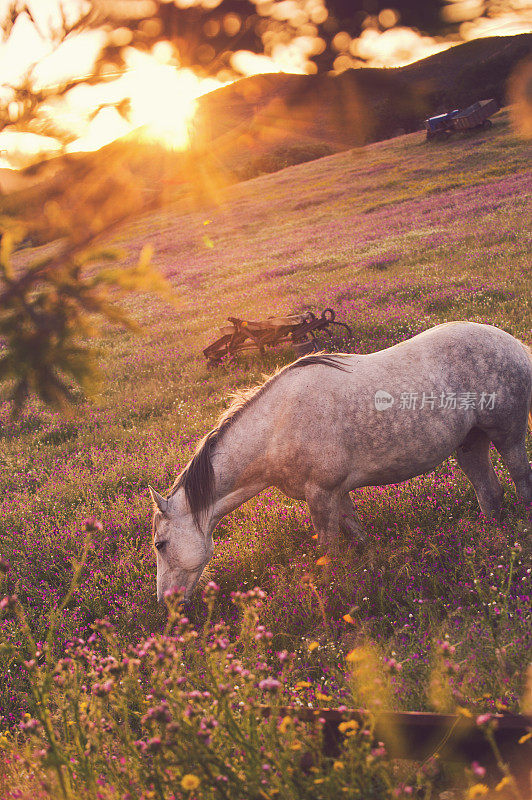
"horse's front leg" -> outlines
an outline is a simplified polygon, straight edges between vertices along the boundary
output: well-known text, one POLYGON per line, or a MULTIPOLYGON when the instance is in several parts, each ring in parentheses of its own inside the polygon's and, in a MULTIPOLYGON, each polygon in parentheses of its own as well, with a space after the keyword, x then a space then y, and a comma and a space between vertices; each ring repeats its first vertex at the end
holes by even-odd
POLYGON ((318 544, 322 547, 331 555, 336 555, 338 551, 340 512, 340 497, 335 491, 326 490, 316 486, 306 487, 305 498, 310 510, 311 517, 318 539, 318 544))

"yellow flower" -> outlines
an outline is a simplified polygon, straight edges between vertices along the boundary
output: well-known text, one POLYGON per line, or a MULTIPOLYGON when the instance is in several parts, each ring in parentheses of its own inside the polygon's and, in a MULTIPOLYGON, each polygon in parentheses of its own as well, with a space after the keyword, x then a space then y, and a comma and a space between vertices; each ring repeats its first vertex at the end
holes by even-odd
POLYGON ((345 733, 350 730, 355 731, 358 729, 358 724, 354 719, 349 721, 343 722, 339 724, 338 729, 341 733, 345 733))
POLYGON ((344 769, 344 763, 341 761, 334 761, 333 765, 333 769, 336 771, 340 771, 344 769))
POLYGON ((311 683, 307 681, 298 681, 295 686, 295 689, 298 690, 311 687, 311 683))
POLYGON ((324 694, 320 692, 316 692, 316 695, 315 695, 318 700, 324 701, 326 702, 331 700, 332 698, 330 695, 324 694))
POLYGON ((288 728, 292 721, 292 718, 289 716, 285 716, 279 725, 279 731, 284 734, 288 728))
POLYGON ((349 614, 345 614, 342 618, 346 623, 353 624, 357 621, 348 613, 349 614))
POLYGON ((522 736, 518 741, 519 744, 523 744, 524 743, 532 738, 532 731, 522 736))
POLYGON ((310 643, 308 647, 310 653, 311 652, 315 650, 315 649, 319 647, 319 643, 315 641, 314 641, 310 643))
POLYGON ((353 663, 363 660, 365 656, 364 651, 360 648, 355 648, 349 652, 346 656, 346 661, 353 663))
POLYGON ((189 792, 193 791, 198 788, 200 783, 200 779, 196 775, 192 774, 188 774, 183 777, 181 781, 181 785, 184 790, 189 792))
POLYGON ((328 565, 331 561, 330 557, 328 556, 322 556, 316 561, 316 565, 321 566, 328 565))
POLYGON ((302 747, 302 746, 301 742, 294 742, 291 746, 290 744, 290 749, 296 751, 296 750, 300 750, 302 747))
POLYGON ((314 784, 320 784, 324 782, 324 778, 318 778, 318 779, 313 780, 314 784))
POLYGON ((478 797, 485 795, 489 792, 488 787, 484 784, 476 784, 471 786, 468 791, 466 796, 466 800, 473 800, 478 797))
POLYGON ((505 787, 511 784, 512 784, 512 779, 508 776, 504 776, 500 782, 499 782, 495 788, 496 791, 498 792, 502 791, 505 787))

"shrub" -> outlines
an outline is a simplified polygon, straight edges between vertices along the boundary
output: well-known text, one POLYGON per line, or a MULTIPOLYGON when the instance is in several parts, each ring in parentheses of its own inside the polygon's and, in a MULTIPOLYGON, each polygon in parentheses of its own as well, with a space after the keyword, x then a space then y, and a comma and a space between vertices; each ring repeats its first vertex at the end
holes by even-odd
MULTIPOLYGON (((271 636, 259 623, 258 611, 265 596, 260 589, 233 593, 232 600, 241 610, 240 634, 234 639, 224 621, 213 622, 212 615, 218 587, 210 582, 204 593, 209 615, 200 635, 180 611, 180 594, 168 596, 168 620, 165 630, 123 650, 109 620, 95 621, 92 635, 69 642, 61 659, 52 657, 53 634, 60 609, 51 613, 47 642, 35 643, 21 604, 13 594, 1 601, 2 610, 15 617, 19 644, 4 638, 3 646, 24 669, 29 690, 29 708, 17 731, 2 735, 0 746, 10 754, 8 759, 33 764, 30 780, 36 781, 55 797, 117 798, 230 798, 245 800, 279 797, 323 799, 337 797, 343 786, 349 786, 351 798, 387 798, 392 796, 390 773, 383 746, 374 747, 370 715, 366 724, 348 723, 340 752, 334 760, 322 754, 323 719, 318 715, 313 723, 304 723, 281 709, 292 662, 285 652, 268 662, 266 648, 271 636), (266 703, 271 712, 265 717, 259 705, 266 703)), ((77 581, 82 564, 74 569, 77 581)))
POLYGON ((336 149, 325 143, 310 143, 305 145, 295 144, 285 144, 252 159, 237 169, 237 177, 241 180, 246 180, 263 174, 276 172, 287 167, 325 157, 334 153, 336 149))

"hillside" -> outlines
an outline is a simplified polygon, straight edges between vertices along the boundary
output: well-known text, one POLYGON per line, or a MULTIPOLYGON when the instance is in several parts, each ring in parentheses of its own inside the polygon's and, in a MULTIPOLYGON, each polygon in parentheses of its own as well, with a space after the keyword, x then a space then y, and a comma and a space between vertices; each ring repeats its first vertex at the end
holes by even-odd
MULTIPOLYGON (((345 151, 229 186, 210 185, 209 204, 199 204, 191 193, 132 219, 108 242, 126 251, 122 264, 134 264, 146 243, 153 246, 153 262, 173 286, 172 304, 143 293, 120 301, 143 328, 143 336, 108 325, 97 342, 101 381, 68 419, 33 403, 15 420, 0 393, 0 571, 3 584, 0 619, 0 783, 3 797, 21 800, 163 798, 210 800, 259 797, 330 800, 345 796, 371 799, 488 797, 490 776, 471 760, 440 770, 439 759, 390 764, 378 738, 372 741, 373 713, 382 709, 457 712, 479 730, 481 713, 492 736, 496 713, 519 713, 531 699, 525 685, 532 644, 530 523, 501 458, 492 450, 493 467, 505 493, 502 521, 483 518, 472 487, 452 455, 429 473, 397 485, 360 488, 351 494, 368 537, 359 548, 342 539, 341 558, 321 559, 307 507, 269 487, 221 521, 215 533, 215 554, 209 566, 206 602, 198 591, 183 618, 167 617, 156 601, 156 572, 149 484, 164 494, 237 391, 253 385, 295 357, 289 348, 245 355, 209 370, 201 353, 230 315, 250 319, 333 307, 354 335, 340 346, 353 353, 370 353, 403 341, 438 323, 460 319, 494 324, 531 344, 530 202, 532 191, 531 148, 514 134, 506 109, 494 116, 492 129, 428 146, 421 131, 345 151), (321 708, 370 708, 358 725, 346 723, 346 747, 334 759, 322 758, 321 708), (312 736, 299 720, 298 708, 313 709, 312 736), (66 595, 83 551, 86 556, 75 591, 66 595), (275 706, 269 720, 256 720, 259 703, 275 706), (68 791, 60 792, 60 779, 69 775, 68 791)), ((38 261, 44 249, 25 247, 16 254, 15 267, 38 261)), ((496 773, 494 798, 509 799, 513 784, 496 773)), ((305 420, 310 425, 325 410, 319 396, 305 420)), ((74 198, 85 189, 82 165, 72 188, 74 198)), ((532 742, 521 736, 525 763, 532 742)), ((448 738, 431 739, 429 755, 448 738)), ((338 341, 324 340, 324 349, 338 348, 338 341)), ((131 153, 142 167, 142 149, 131 153)))
MULTIPOLYGON (((271 354, 264 364, 252 357, 209 374, 201 352, 229 315, 252 318, 331 305, 354 329, 350 350, 365 352, 381 348, 445 319, 467 318, 496 323, 526 340, 532 325, 528 237, 530 187, 528 148, 509 132, 506 112, 498 114, 491 133, 427 148, 420 132, 290 168, 224 189, 209 210, 196 210, 187 199, 137 219, 115 239, 135 259, 146 241, 154 246, 154 263, 173 281, 178 309, 132 297, 127 306, 147 331, 142 340, 111 330, 102 347, 103 389, 94 406, 88 403, 70 423, 36 408, 19 422, 9 422, 3 410, 1 479, 9 489, 0 501, 0 526, 6 542, 17 529, 29 538, 65 525, 68 531, 78 517, 96 513, 123 537, 144 529, 147 523, 146 485, 166 486, 186 460, 197 437, 211 425, 230 390, 260 378, 263 371, 292 358, 290 353, 271 354), (10 465, 16 464, 20 480, 13 477, 10 465)), ((140 550, 129 555, 146 563, 138 573, 139 589, 146 605, 137 622, 152 608, 152 563, 147 539, 138 533, 140 550)), ((373 509, 370 491, 363 503, 376 526, 384 525, 383 510, 373 509)), ((34 578, 20 560, 18 543, 14 557, 31 595, 34 578)), ((476 512, 471 493, 466 490, 465 513, 473 526, 476 512)), ((85 590, 107 604, 112 598, 89 581, 85 590)), ((237 536, 238 520, 249 519, 240 512, 225 530, 237 536)), ((249 559, 259 559, 258 540, 252 539, 249 559)), ((241 567, 234 565, 223 581, 237 580, 241 567)), ((20 253, 21 262, 31 256, 30 250, 20 253)), ((425 478, 415 485, 422 496, 425 478)), ((456 497, 465 492, 462 481, 456 497)))
MULTIPOLYGON (((154 262, 172 283, 174 305, 144 296, 129 296, 126 309, 145 330, 141 337, 108 326, 99 345, 102 382, 68 420, 33 403, 16 421, 0 398, 0 555, 9 562, 5 591, 16 592, 37 643, 46 640, 48 612, 57 616, 46 659, 54 684, 54 730, 73 768, 73 796, 99 797, 104 774, 106 797, 153 796, 136 788, 168 751, 174 758, 177 741, 183 741, 185 772, 190 770, 190 721, 205 679, 207 659, 247 658, 246 640, 238 639, 238 609, 230 595, 260 586, 268 593, 257 607, 249 656, 252 669, 246 703, 277 702, 315 708, 345 706, 441 711, 460 708, 475 720, 477 714, 519 711, 532 641, 530 605, 530 528, 502 460, 492 452, 493 466, 505 492, 502 522, 482 518, 473 489, 452 456, 432 472, 398 485, 361 488, 352 495, 368 538, 358 550, 346 546, 331 564, 319 557, 307 506, 268 488, 220 523, 209 577, 221 587, 212 597, 213 640, 200 639, 207 607, 198 593, 187 613, 200 637, 162 661, 157 633, 165 623, 156 599, 149 484, 165 492, 236 390, 252 385, 295 358, 291 350, 269 351, 263 359, 251 353, 208 370, 202 352, 229 315, 252 319, 332 306, 354 332, 344 349, 364 354, 398 343, 438 323, 462 318, 497 325, 530 344, 532 313, 529 231, 532 179, 528 146, 513 135, 506 110, 497 114, 491 131, 427 147, 420 132, 350 150, 218 190, 209 208, 199 208, 187 197, 135 219, 111 241, 129 251, 123 263, 133 263, 146 242, 154 246, 154 262), (179 695, 186 683, 178 738, 162 740, 150 709, 179 695), (79 585, 65 608, 61 604, 83 545, 83 527, 94 530, 79 585), (165 748, 143 761, 129 739, 121 757, 125 713, 132 713, 134 738, 165 748), (283 662, 282 683, 258 683, 259 655, 278 678, 283 662), (99 781, 96 794, 85 791, 88 763, 99 781), (90 751, 78 749, 77 730, 98 742, 90 751), (103 648, 102 668, 96 668, 92 649, 103 648), (83 661, 72 670, 70 652, 83 661), (122 657, 127 672, 114 672, 122 657)), ((0 629, 12 646, 0 648, 2 726, 18 732, 2 734, 0 777, 12 797, 52 800, 59 796, 48 759, 31 757, 40 745, 39 729, 25 751, 20 717, 32 707, 27 686, 34 677, 35 661, 20 666, 11 652, 22 649, 14 620, 1 616, 0 629), (31 767, 21 774, 22 751, 31 767)), ((328 795, 316 794, 314 772, 290 798, 335 798, 354 781, 326 765, 336 784, 328 795)), ((206 787, 213 785, 202 759, 219 753, 219 729, 193 762, 206 787)), ((243 668, 239 660, 230 675, 236 710, 242 706, 243 668)), ((455 769, 426 790, 435 797, 461 779, 455 769)), ((38 256, 40 251, 27 248, 16 255, 19 265, 38 256)), ((279 745, 297 770, 296 746, 279 745)), ((471 798, 467 777, 456 799, 471 798)), ((214 675, 228 676, 217 659, 214 675)), ((208 695, 209 714, 218 714, 208 695)), ((324 410, 317 396, 316 415, 324 410)))
POLYGON ((329 152, 387 138, 401 133, 418 130, 427 114, 466 105, 483 97, 495 97, 501 106, 505 104, 507 78, 518 62, 532 52, 532 33, 509 37, 492 37, 470 41, 404 67, 392 69, 350 69, 335 77, 325 74, 304 76, 283 74, 258 75, 244 79, 202 97, 195 118, 195 143, 218 168, 237 175, 248 175, 269 154, 289 146, 313 149, 330 148, 329 152))
POLYGON ((465 104, 489 95, 504 103, 507 77, 518 62, 532 50, 532 34, 509 37, 493 37, 471 41, 402 68, 349 70, 337 76, 270 74, 243 79, 200 98, 192 130, 192 148, 187 152, 175 152, 152 140, 141 129, 94 152, 50 159, 18 173, 6 169, 0 176, 0 211, 8 214, 22 210, 29 222, 33 241, 42 242, 48 239, 48 221, 43 212, 46 203, 61 194, 64 186, 98 180, 120 173, 139 197, 139 205, 152 208, 187 194, 195 203, 216 202, 216 193, 227 185, 294 164, 320 158, 345 149, 419 129, 426 114, 465 104))

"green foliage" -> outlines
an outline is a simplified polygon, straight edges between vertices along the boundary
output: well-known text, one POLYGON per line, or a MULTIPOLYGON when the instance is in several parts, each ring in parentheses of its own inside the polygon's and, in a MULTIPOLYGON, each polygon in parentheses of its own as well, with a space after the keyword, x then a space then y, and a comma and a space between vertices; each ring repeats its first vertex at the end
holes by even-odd
MULTIPOLYGON (((32 394, 45 404, 66 411, 78 396, 80 388, 85 394, 94 393, 98 377, 97 348, 93 342, 105 322, 138 332, 141 328, 125 311, 120 302, 130 292, 154 292, 171 300, 169 286, 150 265, 151 247, 143 246, 137 265, 124 267, 117 251, 98 247, 100 238, 111 233, 134 214, 159 203, 162 187, 152 189, 147 202, 145 184, 113 152, 94 161, 65 158, 61 171, 42 188, 3 199, 0 220, 0 387, 5 387, 14 414, 18 414, 32 394), (26 256, 30 243, 53 242, 43 255, 26 256), (116 262, 118 266, 101 268, 102 262, 116 262)), ((53 137, 64 147, 73 137, 55 121, 54 106, 77 84, 104 82, 115 47, 104 45, 90 75, 43 88, 34 74, 35 66, 29 61, 26 75, 17 83, 7 87, 0 106, 0 129, 24 131, 53 137)), ((76 15, 59 2, 56 17, 48 19, 46 30, 41 30, 30 9, 15 2, 5 15, 1 36, 7 41, 18 18, 25 14, 54 51, 84 32, 100 28, 107 20, 96 4, 88 4, 76 15)), ((117 110, 127 116, 127 103, 118 103, 117 110)), ((39 170, 39 156, 30 168, 39 170)))
POLYGON ((99 331, 98 322, 104 320, 138 332, 141 328, 125 312, 116 301, 130 291, 153 292, 170 297, 169 287, 157 271, 150 267, 151 247, 145 246, 136 265, 128 268, 112 267, 96 269, 90 266, 95 262, 117 260, 119 254, 111 250, 90 248, 93 236, 75 237, 77 228, 73 227, 70 238, 54 253, 36 262, 19 275, 12 266, 13 249, 22 234, 19 228, 18 236, 9 231, 3 233, 0 251, 0 335, 3 345, 0 355, 0 383, 7 383, 14 414, 19 413, 30 395, 37 395, 45 404, 65 409, 77 399, 72 383, 88 394, 93 393, 98 374, 97 349, 91 342, 99 331))

